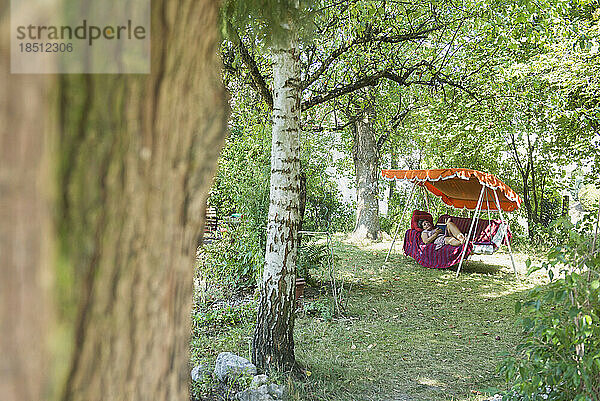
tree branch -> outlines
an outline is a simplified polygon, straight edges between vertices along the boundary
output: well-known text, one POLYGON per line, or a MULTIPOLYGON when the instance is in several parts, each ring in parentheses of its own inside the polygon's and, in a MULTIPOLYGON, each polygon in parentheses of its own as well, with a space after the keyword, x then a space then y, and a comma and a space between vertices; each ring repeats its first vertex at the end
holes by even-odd
MULTIPOLYGON (((397 127, 408 114, 411 110, 410 108, 409 108, 401 112, 399 110, 398 113, 393 117, 393 121, 394 121, 391 128, 395 130, 397 127)), ((383 145, 388 138, 390 133, 389 129, 387 132, 383 134, 378 138, 376 147, 378 152, 380 152, 383 145)))
POLYGON ((304 131, 319 132, 326 131, 333 132, 337 132, 345 130, 348 126, 352 124, 352 121, 350 121, 344 124, 340 124, 333 126, 322 126, 321 124, 309 126, 310 125, 304 125, 301 127, 303 132, 304 131))
POLYGON ((266 82, 259 69, 255 59, 251 56, 243 42, 236 31, 235 33, 237 42, 237 48, 242 60, 248 69, 254 85, 260 96, 268 106, 270 110, 273 110, 273 100, 271 91, 266 82))
POLYGON ((429 61, 422 61, 408 68, 406 68, 404 72, 400 74, 388 69, 363 77, 354 82, 334 89, 323 95, 317 95, 301 103, 303 112, 317 105, 368 86, 374 86, 378 84, 380 80, 384 78, 397 83, 403 86, 408 86, 416 84, 422 85, 433 86, 440 84, 445 84, 462 90, 477 100, 476 94, 462 85, 451 80, 445 74, 439 73, 434 73, 429 81, 421 80, 416 80, 410 81, 408 80, 413 72, 423 67, 433 70, 434 66, 429 61))
POLYGON ((376 86, 382 78, 388 79, 401 85, 405 85, 410 75, 419 68, 427 64, 428 63, 424 61, 409 68, 401 75, 397 73, 386 70, 380 71, 370 75, 361 78, 354 82, 334 89, 324 95, 318 95, 303 102, 301 106, 303 112, 317 105, 368 86, 376 86))
POLYGON ((440 28, 441 27, 432 27, 434 28, 425 29, 406 34, 389 36, 383 35, 378 36, 373 34, 373 32, 368 32, 362 37, 352 39, 336 49, 324 60, 316 71, 301 82, 300 86, 303 90, 308 87, 318 79, 331 65, 331 64, 343 54, 354 46, 369 43, 387 43, 394 44, 412 40, 426 39, 430 33, 440 28))
POLYGON ((326 102, 330 100, 355 91, 368 86, 376 85, 386 72, 387 71, 381 71, 365 77, 363 77, 352 83, 336 88, 324 95, 318 95, 303 102, 301 106, 302 111, 305 111, 319 104, 326 102))

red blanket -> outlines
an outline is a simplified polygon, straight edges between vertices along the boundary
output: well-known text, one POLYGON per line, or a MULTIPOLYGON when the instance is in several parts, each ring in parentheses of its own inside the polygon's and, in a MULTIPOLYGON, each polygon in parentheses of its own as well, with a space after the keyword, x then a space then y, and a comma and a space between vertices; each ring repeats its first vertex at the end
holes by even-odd
MULTIPOLYGON (((497 219, 493 220, 489 220, 479 219, 473 232, 470 240, 476 243, 489 243, 496 233, 502 221, 497 219)), ((451 217, 451 221, 455 224, 466 237, 469 231, 471 223, 471 218, 456 217, 445 214, 438 217, 438 223, 444 223, 448 217, 451 217)), ((508 236, 509 242, 512 238, 512 234, 508 228, 508 236)), ((506 245, 506 239, 504 239, 502 244, 506 245)))
MULTIPOLYGON (((406 230, 404 242, 404 250, 405 254, 412 257, 421 265, 428 268, 447 268, 459 263, 461 255, 464 245, 459 246, 445 245, 441 248, 437 250, 435 249, 436 245, 432 243, 425 245, 421 237, 421 232, 413 229, 406 230)), ((472 244, 469 242, 465 259, 472 252, 472 244)))

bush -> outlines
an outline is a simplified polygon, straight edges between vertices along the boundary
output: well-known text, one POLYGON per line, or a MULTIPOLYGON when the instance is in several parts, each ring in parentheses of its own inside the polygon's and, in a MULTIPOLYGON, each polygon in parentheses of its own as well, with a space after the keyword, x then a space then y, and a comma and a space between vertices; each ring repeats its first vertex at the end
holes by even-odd
POLYGON ((304 313, 308 316, 315 316, 327 321, 332 321, 334 314, 334 309, 333 305, 331 301, 323 300, 317 300, 312 302, 307 302, 304 306, 304 313))
POLYGON ((257 305, 254 301, 249 303, 236 306, 228 305, 221 309, 211 309, 207 311, 195 310, 192 315, 192 337, 198 337, 207 333, 223 332, 233 327, 241 325, 247 322, 256 322, 256 309, 257 305))
POLYGON ((312 231, 344 232, 351 231, 354 226, 354 210, 351 205, 344 203, 340 196, 337 186, 325 171, 325 165, 319 166, 314 166, 308 163, 306 167, 307 182, 307 186, 305 210, 303 222, 303 230, 312 231))
POLYGON ((505 400, 539 400, 590 401, 600 399, 600 259, 595 238, 590 235, 594 230, 593 217, 589 214, 574 227, 566 218, 560 224, 570 233, 566 244, 554 248, 542 266, 530 267, 530 273, 542 269, 546 270, 550 281, 549 285, 531 290, 523 304, 517 303, 515 311, 524 313, 519 323, 523 326, 524 340, 517 348, 517 355, 504 360, 500 369, 512 386, 512 390, 507 393, 505 400))
POLYGON ((218 287, 225 299, 238 290, 256 285, 258 275, 264 261, 264 250, 261 245, 260 232, 251 231, 242 225, 229 231, 224 232, 222 239, 203 245, 200 249, 200 255, 196 274, 198 278, 214 287, 218 287))
POLYGON ((310 269, 317 270, 323 269, 327 264, 329 256, 329 250, 326 244, 322 244, 314 242, 309 242, 303 245, 299 248, 297 266, 297 276, 303 278, 308 282, 310 278, 310 269))

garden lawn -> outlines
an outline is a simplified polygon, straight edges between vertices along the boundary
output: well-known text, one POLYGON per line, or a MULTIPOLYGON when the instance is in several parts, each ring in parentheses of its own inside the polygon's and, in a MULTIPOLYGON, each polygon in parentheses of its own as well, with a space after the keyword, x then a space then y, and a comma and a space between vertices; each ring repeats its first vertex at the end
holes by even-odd
MULTIPOLYGON (((513 351, 519 339, 519 330, 515 323, 514 302, 524 299, 528 289, 541 282, 541 278, 521 277, 523 281, 515 279, 507 254, 489 258, 493 264, 469 261, 457 279, 455 270, 436 270, 424 268, 399 253, 393 253, 386 264, 386 243, 369 246, 352 245, 339 240, 334 245, 336 277, 344 282, 343 302, 347 304, 344 316, 332 318, 330 312, 331 298, 328 291, 309 291, 304 303, 305 313, 300 313, 296 321, 295 334, 296 356, 309 375, 305 381, 292 383, 291 398, 298 400, 344 400, 351 401, 374 400, 388 401, 435 400, 483 400, 485 394, 504 389, 504 382, 496 372, 501 353, 513 351)), ((192 342, 192 359, 213 361, 218 352, 229 351, 248 357, 252 323, 234 324, 229 330, 197 335, 192 342)), ((326 271, 311 273, 324 284, 327 280, 326 271)), ((518 269, 525 272, 524 256, 517 255, 518 269)))

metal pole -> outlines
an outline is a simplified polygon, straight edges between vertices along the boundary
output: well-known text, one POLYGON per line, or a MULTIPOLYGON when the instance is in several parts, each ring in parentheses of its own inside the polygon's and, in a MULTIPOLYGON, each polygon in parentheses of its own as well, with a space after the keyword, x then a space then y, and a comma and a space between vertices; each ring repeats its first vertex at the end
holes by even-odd
MULTIPOLYGON (((508 227, 509 229, 508 221, 506 221, 507 226, 507 230, 505 234, 505 240, 506 240, 509 251, 509 253, 514 272, 516 277, 519 278, 514 260, 510 243, 508 236, 508 227)), ((497 207, 502 221, 505 221, 504 217, 497 194, 495 189, 494 188, 494 193, 497 207)))
POLYGON ((463 249, 460 260, 456 275, 458 278, 461 268, 463 262, 474 225, 479 213, 484 193, 486 186, 482 184, 482 188, 472 220, 467 238, 463 245, 463 249))
POLYGON ((386 256, 385 262, 387 262, 392 250, 398 234, 401 224, 401 223, 404 219, 405 214, 413 198, 417 184, 415 183, 412 188, 410 193, 408 202, 406 204, 402 214, 393 238, 393 240, 389 250, 386 256))

